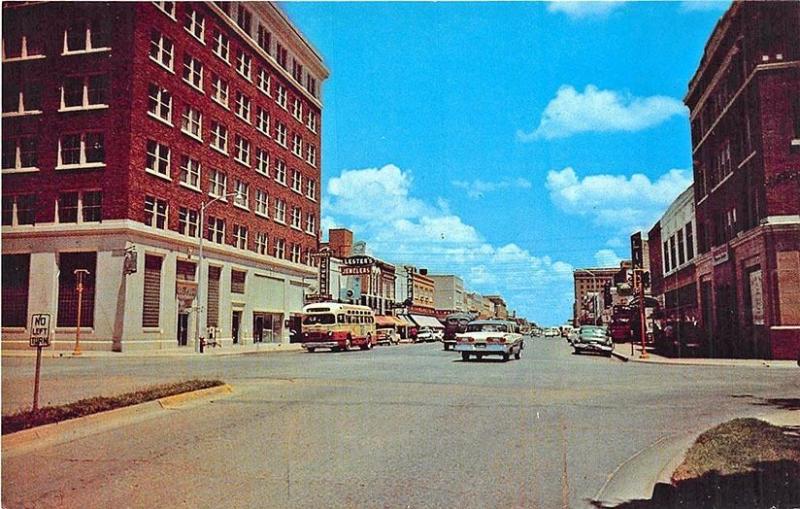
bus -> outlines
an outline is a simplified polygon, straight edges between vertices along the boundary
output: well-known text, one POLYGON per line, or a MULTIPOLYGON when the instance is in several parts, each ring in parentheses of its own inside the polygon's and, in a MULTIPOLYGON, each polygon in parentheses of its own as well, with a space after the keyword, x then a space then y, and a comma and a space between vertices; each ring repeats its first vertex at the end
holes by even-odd
POLYGON ((634 311, 629 306, 623 305, 614 305, 613 311, 609 328, 609 332, 614 342, 626 342, 631 340, 632 336, 632 320, 634 311))
POLYGON ((457 334, 465 332, 467 324, 471 321, 475 319, 476 315, 469 313, 458 312, 447 315, 444 321, 445 325, 443 340, 444 350, 448 350, 455 347, 457 334))
POLYGON ((376 327, 373 309, 365 306, 328 302, 310 304, 303 307, 300 342, 308 352, 313 352, 318 348, 327 348, 334 352, 358 347, 364 350, 369 350, 374 346, 376 339, 376 327))

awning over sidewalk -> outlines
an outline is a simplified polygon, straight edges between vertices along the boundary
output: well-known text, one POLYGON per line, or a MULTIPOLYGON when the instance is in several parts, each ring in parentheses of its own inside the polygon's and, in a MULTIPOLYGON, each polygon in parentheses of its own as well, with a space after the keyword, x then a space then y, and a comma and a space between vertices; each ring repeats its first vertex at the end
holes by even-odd
POLYGON ((390 327, 405 326, 405 322, 402 321, 392 316, 384 315, 376 315, 375 318, 376 325, 379 327, 390 327))
POLYGON ((426 327, 442 329, 445 327, 437 318, 430 316, 412 314, 410 315, 412 319, 418 326, 422 327, 426 327))
POLYGON ((404 327, 416 327, 417 325, 418 324, 414 323, 408 315, 401 314, 394 317, 398 320, 399 326, 404 327))

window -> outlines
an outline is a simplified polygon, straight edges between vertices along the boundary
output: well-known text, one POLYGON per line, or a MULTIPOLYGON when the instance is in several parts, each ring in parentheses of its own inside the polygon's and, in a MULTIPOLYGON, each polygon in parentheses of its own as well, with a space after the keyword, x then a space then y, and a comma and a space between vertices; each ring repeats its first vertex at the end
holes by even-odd
POLYGON ((306 232, 313 235, 316 235, 316 224, 315 217, 312 213, 308 213, 306 217, 306 232))
POLYGON ((236 66, 237 72, 250 82, 251 79, 251 71, 252 57, 241 50, 237 51, 236 66))
POLYGON ((311 179, 307 179, 306 184, 307 182, 306 191, 306 196, 312 200, 316 200, 316 181, 311 179))
POLYGON ((238 248, 243 249, 247 249, 247 245, 248 231, 247 227, 241 225, 235 224, 233 229, 233 233, 234 241, 233 245, 238 248))
POLYGON ((159 1, 153 1, 152 3, 162 11, 166 14, 174 19, 175 17, 175 2, 159 1))
POLYGON ((286 125, 280 122, 276 122, 276 128, 275 138, 277 143, 285 148, 287 145, 287 129, 286 125))
POLYGON ((209 194, 214 197, 220 197, 220 200, 224 201, 226 200, 225 196, 227 187, 227 174, 217 169, 212 169, 209 178, 209 194))
POLYGON ((35 82, 24 82, 21 87, 17 84, 4 84, 3 89, 2 110, 4 116, 35 114, 41 113, 41 99, 42 101, 41 86, 35 82))
POLYGON ((256 171, 264 175, 265 176, 269 176, 269 154, 266 150, 262 149, 256 149, 256 171))
POLYGON ((285 202, 279 199, 274 200, 275 205, 274 218, 275 221, 280 223, 285 224, 285 218, 286 206, 285 202))
POLYGON ((45 58, 41 39, 39 34, 21 34, 13 29, 17 27, 8 26, 3 28, 3 61, 45 58))
POLYGON ((203 90, 203 76, 204 68, 202 62, 187 53, 184 55, 183 72, 183 78, 188 84, 202 92, 203 90))
POLYGON ((174 46, 172 41, 157 30, 151 31, 150 50, 149 54, 151 59, 171 72, 173 69, 174 46))
POLYGON ((669 240, 670 248, 670 265, 672 269, 676 268, 678 264, 678 260, 676 254, 676 248, 675 235, 672 235, 669 240))
POLYGON ((293 138, 292 149, 293 154, 301 158, 302 158, 302 138, 297 134, 293 134, 293 138))
POLYGON ((94 75, 93 76, 77 77, 70 77, 66 78, 62 87, 61 102, 60 110, 63 111, 69 109, 88 109, 93 107, 104 106, 108 106, 108 80, 106 75, 94 75))
POLYGON ((694 250, 693 227, 692 222, 688 222, 685 227, 687 256, 687 260, 692 260, 694 257, 694 250))
POLYGON ((302 103, 300 99, 296 97, 293 101, 293 108, 292 112, 295 119, 301 122, 302 122, 302 103))
POLYGON ((275 250, 274 255, 276 258, 283 259, 285 256, 285 239, 276 239, 274 243, 275 245, 275 250))
POLYGON ((79 192, 61 192, 59 196, 57 203, 58 223, 79 223, 79 192))
POLYGON ((186 134, 195 138, 200 141, 202 141, 202 113, 198 110, 188 105, 186 105, 182 115, 181 130, 186 134))
POLYGON ((244 294, 245 292, 246 272, 237 270, 231 270, 231 293, 244 294))
POLYGON ((269 130, 270 128, 270 117, 269 112, 265 109, 259 107, 257 108, 256 123, 256 128, 262 133, 267 136, 270 136, 269 130))
POLYGON ((294 169, 292 171, 292 190, 298 193, 302 193, 302 175, 298 170, 294 169))
POLYGON ((280 43, 276 43, 276 52, 275 56, 278 63, 283 69, 288 70, 288 53, 287 49, 283 47, 280 43))
POLYGON ((224 107, 228 109, 228 82, 216 75, 212 75, 212 99, 224 107))
POLYGON ((199 160, 194 159, 186 155, 181 155, 180 172, 180 182, 187 186, 197 190, 200 190, 201 166, 199 160))
POLYGON ((197 210, 180 207, 179 212, 179 232, 190 237, 199 237, 199 215, 197 210))
POLYGON ((170 148, 166 145, 157 142, 153 140, 147 140, 147 147, 146 170, 149 172, 170 179, 170 148))
POLYGON ((301 257, 301 248, 299 244, 293 244, 291 248, 291 261, 295 263, 300 263, 301 257))
POLYGON ((251 103, 250 98, 245 95, 242 92, 238 91, 236 92, 235 107, 235 111, 236 115, 246 122, 250 124, 250 113, 251 103))
POLYGON ((149 86, 148 99, 148 112, 150 115, 162 120, 171 125, 172 97, 169 91, 159 86, 151 83, 149 86))
POLYGON ((207 326, 215 328, 219 326, 219 290, 221 275, 221 267, 209 266, 208 269, 208 278, 207 299, 206 303, 207 309, 207 326))
POLYGON ((26 327, 28 316, 28 299, 30 276, 30 254, 2 254, 2 323, 3 327, 26 327))
POLYGON ((227 155, 227 136, 228 134, 227 127, 216 121, 212 121, 211 126, 211 134, 212 138, 211 143, 211 147, 214 148, 227 155))
POLYGON ((256 234, 255 243, 255 252, 262 255, 266 255, 268 251, 268 237, 266 233, 260 232, 256 234))
POLYGON ((302 84, 303 68, 302 64, 296 59, 293 59, 292 68, 292 75, 296 82, 302 84))
POLYGON ((238 26, 250 36, 251 31, 252 15, 250 11, 245 8, 243 4, 239 4, 238 8, 237 17, 236 21, 238 26))
POLYGON ((297 207, 292 207, 291 224, 291 228, 301 229, 302 213, 301 209, 297 207))
POLYGON ((272 95, 271 94, 271 76, 265 68, 260 68, 258 74, 258 87, 262 92, 268 96, 272 95))
POLYGON ((271 40, 272 36, 270 32, 263 25, 259 24, 257 31, 257 43, 260 48, 264 50, 267 54, 271 54, 270 50, 271 48, 271 40))
POLYGON ((36 221, 37 203, 37 198, 36 194, 27 194, 23 195, 18 195, 14 196, 10 195, 3 196, 2 201, 2 224, 7 226, 30 225, 35 225, 36 221))
POLYGON ((250 145, 250 141, 237 134, 235 137, 235 160, 245 165, 249 165, 250 145))
POLYGON ((318 97, 317 81, 314 77, 307 73, 306 80, 306 90, 314 97, 318 97))
POLYGON ((217 243, 222 244, 224 243, 225 233, 225 222, 223 219, 214 217, 209 217, 208 221, 207 240, 217 243))
POLYGON ((58 294, 58 304, 56 324, 59 327, 75 327, 77 323, 77 308, 78 298, 77 289, 78 277, 82 277, 81 281, 83 288, 81 296, 81 327, 92 328, 94 321, 94 316, 96 265, 97 252, 79 252, 75 253, 59 253, 58 258, 59 271, 58 294), (79 275, 75 273, 80 270, 79 275))
POLYGON ((162 257, 151 255, 145 255, 144 281, 143 298, 142 327, 158 328, 159 326, 161 283, 161 279, 162 257))
POLYGON ((38 169, 38 142, 36 137, 22 137, 4 140, 2 144, 2 169, 12 171, 28 171, 38 169))
POLYGON ((797 146, 800 142, 800 93, 796 93, 794 97, 792 102, 793 116, 793 140, 792 145, 797 146))
POLYGON ((275 180, 281 184, 286 185, 286 166, 284 161, 277 158, 275 166, 275 180))
POLYGON ((249 185, 245 182, 236 178, 234 185, 234 190, 236 194, 236 199, 233 204, 238 207, 248 209, 249 207, 249 185))
POLYGON ((80 219, 84 222, 100 222, 102 219, 102 191, 82 191, 79 196, 81 205, 80 209, 82 217, 80 219))
POLYGON ((265 191, 258 189, 260 190, 256 190, 255 200, 256 202, 255 209, 255 213, 262 216, 267 217, 269 212, 268 195, 265 191))
POLYGON ((306 161, 312 166, 316 167, 316 147, 312 145, 307 145, 306 161))
POLYGON ((104 137, 102 133, 94 132, 87 132, 76 134, 68 134, 62 135, 59 141, 59 157, 58 168, 89 166, 102 166, 104 163, 104 137))
POLYGON ((683 265, 686 260, 685 255, 684 236, 684 232, 682 228, 677 234, 677 245, 678 261, 678 265, 683 265))
POLYGON ((168 206, 167 201, 150 196, 146 196, 144 205, 145 215, 144 223, 152 227, 163 230, 167 228, 167 222, 168 206))
POLYGON ((669 255, 668 241, 664 241, 663 244, 663 250, 664 270, 665 274, 671 270, 669 255))
POLYGON ((284 86, 279 84, 277 87, 277 91, 276 102, 282 109, 287 109, 287 90, 284 86))
POLYGON ((229 63, 229 41, 228 37, 221 32, 215 28, 213 36, 213 52, 220 58, 227 63, 229 63))
POLYGON ((311 131, 316 133, 317 131, 317 116, 315 112, 311 111, 308 112, 307 121, 307 126, 311 131))
POLYGON ((65 30, 63 54, 97 51, 102 51, 110 49, 110 24, 98 20, 88 23, 82 22, 72 25, 65 30))
POLYGON ((184 26, 187 31, 200 41, 204 43, 205 21, 204 16, 199 11, 188 5, 185 12, 185 17, 184 26))

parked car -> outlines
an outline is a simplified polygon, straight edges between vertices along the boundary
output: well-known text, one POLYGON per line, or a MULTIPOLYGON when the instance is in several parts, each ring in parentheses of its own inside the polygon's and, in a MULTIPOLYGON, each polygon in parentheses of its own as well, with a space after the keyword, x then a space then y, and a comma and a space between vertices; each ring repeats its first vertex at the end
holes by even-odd
POLYGON ((422 327, 417 334, 416 341, 419 342, 432 342, 437 341, 442 339, 443 334, 435 329, 427 327, 422 327))
POLYGON ((376 330, 376 344, 380 344, 391 345, 399 343, 399 336, 396 330, 392 328, 380 328, 376 330))
POLYGON ((586 352, 598 353, 610 357, 613 350, 613 342, 605 327, 599 326, 585 325, 580 327, 577 337, 572 344, 575 354, 586 352))
POLYGON ((457 335, 455 350, 461 352, 462 360, 468 361, 472 355, 477 359, 481 359, 484 355, 500 355, 506 362, 513 354, 515 359, 519 359, 524 345, 523 336, 516 331, 515 323, 501 320, 476 320, 468 324, 465 332, 457 335))
POLYGON ((551 327, 546 329, 544 335, 544 337, 559 337, 560 333, 559 329, 551 327))
POLYGON ((567 343, 572 344, 577 340, 580 329, 576 327, 572 327, 567 336, 567 343))

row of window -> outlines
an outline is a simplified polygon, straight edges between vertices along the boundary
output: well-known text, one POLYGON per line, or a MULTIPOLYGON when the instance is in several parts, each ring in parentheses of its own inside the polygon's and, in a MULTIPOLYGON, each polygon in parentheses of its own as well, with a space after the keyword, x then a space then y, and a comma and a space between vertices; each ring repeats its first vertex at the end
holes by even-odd
POLYGON ((670 236, 670 238, 663 241, 663 249, 662 254, 664 274, 668 273, 694 258, 694 241, 693 224, 690 220, 685 226, 670 236))
MULTIPOLYGON (((80 133, 70 133, 61 135, 58 141, 58 156, 56 169, 65 169, 83 167, 102 167, 105 163, 105 141, 103 132, 84 132, 80 133)), ((6 171, 21 170, 25 171, 38 170, 39 156, 39 145, 37 137, 29 136, 5 139, 2 144, 2 170, 6 171)))
MULTIPOLYGON (((111 23, 100 15, 92 19, 77 21, 66 28, 63 34, 61 54, 65 56, 75 54, 106 51, 111 50, 111 23)), ((23 32, 18 26, 3 26, 3 61, 27 60, 45 58, 47 53, 44 44, 45 31, 41 31, 38 27, 27 32, 23 32)))
MULTIPOLYGON (((102 218, 102 192, 98 190, 85 190, 83 191, 72 191, 59 193, 55 205, 55 223, 77 223, 100 222, 102 218)), ((6 226, 35 225, 37 213, 39 209, 38 199, 36 193, 16 195, 3 195, 2 200, 2 224, 6 226)))

